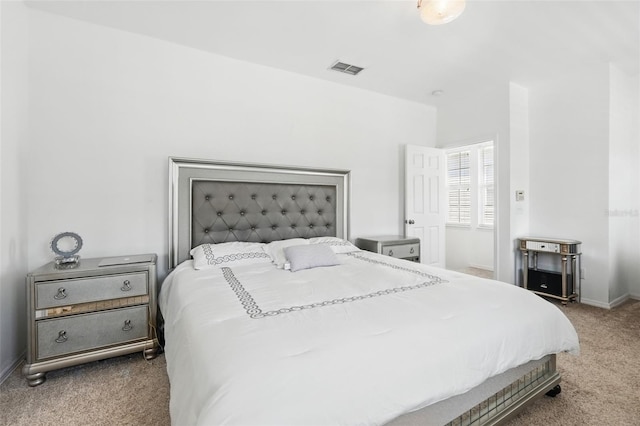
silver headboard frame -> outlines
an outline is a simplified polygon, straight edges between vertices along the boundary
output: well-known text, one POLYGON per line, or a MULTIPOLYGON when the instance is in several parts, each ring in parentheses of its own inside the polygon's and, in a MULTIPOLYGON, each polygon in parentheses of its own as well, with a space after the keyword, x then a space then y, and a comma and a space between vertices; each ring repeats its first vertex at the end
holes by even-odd
POLYGON ((267 242, 297 237, 332 236, 349 239, 350 170, 322 169, 169 157, 169 269, 190 258, 189 251, 193 247, 206 242, 217 243, 231 241, 267 242))

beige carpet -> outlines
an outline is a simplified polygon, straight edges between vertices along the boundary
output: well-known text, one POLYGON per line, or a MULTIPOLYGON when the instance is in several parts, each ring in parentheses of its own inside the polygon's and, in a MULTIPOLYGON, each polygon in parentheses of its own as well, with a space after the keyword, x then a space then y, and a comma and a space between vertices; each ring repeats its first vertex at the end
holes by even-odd
MULTIPOLYGON (((509 423, 509 425, 544 426, 558 425, 567 426, 632 426, 640 425, 640 301, 631 301, 611 311, 575 304, 562 308, 575 325, 581 340, 582 352, 579 357, 561 354, 558 359, 560 372, 563 376, 562 393, 555 398, 542 398, 509 423)), ((0 425, 169 425, 168 400, 169 387, 164 356, 145 362, 140 354, 135 354, 48 373, 46 382, 41 386, 29 388, 17 369, 0 387, 0 425)))
POLYGON ((494 272, 490 270, 480 268, 472 267, 468 267, 464 268, 458 269, 455 271, 475 276, 482 278, 493 279, 494 275, 494 272))
POLYGON ((578 357, 562 353, 558 357, 558 368, 562 376, 562 392, 554 398, 542 398, 522 413, 508 426, 523 425, 539 426, 546 425, 579 426, 591 425, 596 426, 640 426, 640 301, 630 301, 612 311, 584 305, 571 304, 562 308, 574 325, 580 338, 581 353, 578 357))
POLYGON ((0 424, 15 426, 63 425, 67 426, 94 425, 99 426, 114 425, 170 425, 168 404, 169 400, 169 386, 164 355, 150 361, 145 361, 141 354, 133 354, 46 373, 48 378, 42 385, 30 388, 18 370, 14 371, 10 377, 0 386, 0 424))

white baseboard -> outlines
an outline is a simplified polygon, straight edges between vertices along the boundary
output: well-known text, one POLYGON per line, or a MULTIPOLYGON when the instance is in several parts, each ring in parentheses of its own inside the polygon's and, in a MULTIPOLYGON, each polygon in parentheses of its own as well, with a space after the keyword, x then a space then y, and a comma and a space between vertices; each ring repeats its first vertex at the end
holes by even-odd
POLYGON ((20 366, 24 360, 25 359, 26 351, 25 351, 10 365, 3 370, 0 374, 0 384, 1 384, 12 374, 14 370, 20 366))
POLYGON ((611 309, 610 303, 606 303, 598 301, 587 299, 583 297, 580 298, 580 303, 601 308, 607 309, 611 309))
POLYGON ((480 265, 476 264, 469 264, 469 267, 472 267, 477 269, 481 269, 486 271, 493 272, 493 266, 480 265))
POLYGON ((622 296, 615 299, 609 303, 610 307, 613 308, 614 308, 622 304, 631 298, 629 294, 626 294, 622 296))
POLYGON ((606 309, 611 309, 621 305, 625 302, 630 299, 640 300, 640 295, 630 294, 626 294, 619 297, 608 303, 582 298, 581 299, 581 303, 589 305, 606 309))

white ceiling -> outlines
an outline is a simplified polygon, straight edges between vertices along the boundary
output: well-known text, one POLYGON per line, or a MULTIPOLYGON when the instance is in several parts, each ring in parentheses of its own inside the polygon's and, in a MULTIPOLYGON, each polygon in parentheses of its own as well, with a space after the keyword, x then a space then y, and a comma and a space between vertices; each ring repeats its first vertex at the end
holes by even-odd
POLYGON ((523 0, 497 1, 467 0, 466 10, 460 18, 444 26, 429 26, 419 19, 415 1, 308 1, 156 1, 49 0, 27 2, 29 6, 70 17, 153 37, 245 61, 264 65, 427 104, 437 104, 438 99, 430 94, 435 90, 443 90, 446 97, 455 98, 512 81, 528 87, 560 73, 578 73, 585 68, 610 61, 632 74, 640 72, 640 0, 612 1, 527 1, 523 0), (327 70, 336 59, 366 68, 359 76, 352 76, 327 70))

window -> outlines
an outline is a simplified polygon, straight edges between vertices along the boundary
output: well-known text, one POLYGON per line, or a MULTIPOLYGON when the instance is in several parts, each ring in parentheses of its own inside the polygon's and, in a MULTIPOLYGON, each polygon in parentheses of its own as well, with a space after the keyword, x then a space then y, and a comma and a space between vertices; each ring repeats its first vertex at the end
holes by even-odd
POLYGON ((479 226, 494 226, 495 204, 494 176, 493 143, 489 144, 483 144, 479 149, 479 200, 480 205, 479 226))
POLYGON ((461 225, 475 227, 493 227, 495 219, 494 152, 493 142, 487 142, 453 149, 446 152, 447 170, 447 180, 448 210, 447 223, 451 225, 461 225))
POLYGON ((469 225, 471 222, 471 194, 470 187, 471 183, 470 162, 470 151, 458 151, 447 153, 447 181, 448 203, 448 223, 469 225))

